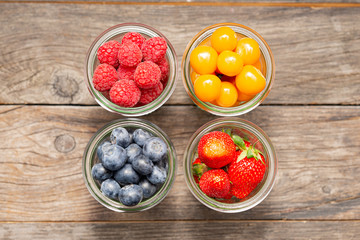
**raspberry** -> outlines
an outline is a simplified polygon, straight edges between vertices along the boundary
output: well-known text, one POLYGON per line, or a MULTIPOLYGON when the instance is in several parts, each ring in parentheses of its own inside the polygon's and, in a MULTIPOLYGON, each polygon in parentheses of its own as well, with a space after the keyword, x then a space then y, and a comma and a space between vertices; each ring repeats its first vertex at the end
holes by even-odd
POLYGON ((117 70, 119 79, 122 80, 126 79, 130 80, 134 80, 134 73, 136 69, 136 67, 128 67, 120 65, 118 69, 117 70))
POLYGON ((110 90, 109 94, 110 96, 110 100, 114 103, 120 106, 125 107, 132 107, 136 105, 140 98, 141 93, 140 89, 136 86, 135 82, 131 80, 121 80, 116 82, 110 90))
POLYGON ((131 42, 136 44, 140 49, 142 45, 145 41, 147 39, 140 34, 141 33, 136 32, 128 32, 123 36, 122 41, 121 43, 124 44, 131 42))
POLYGON ((160 60, 165 56, 167 48, 167 44, 165 39, 161 37, 154 37, 149 39, 144 42, 141 49, 143 56, 143 60, 146 61, 158 62, 160 60))
POLYGON ((163 89, 163 85, 160 81, 154 88, 148 89, 142 89, 141 92, 141 96, 139 102, 140 103, 144 105, 149 103, 156 99, 162 93, 163 89))
POLYGON ((118 52, 120 47, 120 43, 114 40, 113 40, 103 44, 98 50, 97 53, 98 60, 99 60, 101 64, 104 63, 111 65, 116 68, 119 66, 118 56, 118 52))
POLYGON ((166 58, 165 57, 163 58, 158 62, 157 63, 157 64, 159 67, 161 71, 161 76, 160 81, 163 81, 161 82, 166 83, 169 75, 169 71, 170 69, 169 64, 166 58))
POLYGON ((135 82, 139 88, 144 89, 148 89, 153 88, 160 82, 161 72, 161 71, 158 65, 150 61, 144 61, 146 62, 141 62, 137 67, 134 74, 134 78, 135 82))
POLYGON ((138 65, 141 62, 142 58, 142 53, 140 49, 136 44, 132 43, 128 43, 124 44, 121 44, 118 54, 119 63, 124 66, 130 67, 134 67, 138 65))
POLYGON ((115 68, 112 66, 108 64, 105 63, 103 64, 98 65, 94 72, 93 77, 93 84, 95 89, 99 91, 105 91, 110 89, 118 79, 118 75, 115 68))

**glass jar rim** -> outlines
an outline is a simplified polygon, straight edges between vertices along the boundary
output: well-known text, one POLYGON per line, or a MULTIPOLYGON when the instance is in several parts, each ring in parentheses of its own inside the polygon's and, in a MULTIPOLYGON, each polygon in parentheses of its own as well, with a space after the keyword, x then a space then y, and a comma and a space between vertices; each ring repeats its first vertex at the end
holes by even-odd
POLYGON ((175 148, 168 135, 156 125, 146 120, 134 118, 126 118, 124 119, 120 119, 114 120, 106 124, 97 131, 90 139, 84 151, 82 162, 82 172, 84 181, 87 188, 91 195, 102 205, 116 212, 137 212, 149 209, 157 205, 166 197, 173 185, 175 180, 177 168, 177 157, 175 148), (96 182, 91 175, 91 170, 96 154, 97 146, 110 135, 111 131, 116 127, 133 128, 141 128, 164 140, 168 148, 168 163, 169 165, 167 178, 165 182, 159 190, 157 190, 156 194, 135 206, 126 206, 117 201, 109 199, 102 194, 96 182))
POLYGON ((192 38, 186 47, 181 64, 183 85, 184 85, 186 91, 194 103, 202 109, 218 116, 238 116, 249 112, 254 109, 263 102, 268 95, 272 87, 275 76, 275 61, 271 50, 269 46, 262 36, 254 30, 241 24, 226 22, 224 23, 220 23, 209 26, 203 29, 192 38), (196 96, 191 79, 190 72, 190 57, 191 51, 207 38, 217 29, 224 26, 232 28, 235 32, 254 39, 259 43, 260 50, 264 58, 266 65, 266 85, 264 90, 256 95, 254 98, 236 107, 222 107, 202 101, 196 96))
POLYGON ((146 115, 160 108, 171 96, 175 90, 176 86, 177 68, 177 56, 174 48, 168 39, 159 31, 154 28, 141 23, 128 22, 130 23, 124 23, 118 24, 107 29, 97 36, 88 49, 85 60, 85 67, 84 71, 86 84, 89 91, 92 96, 99 105, 110 112, 117 113, 127 117, 134 117, 146 115), (138 32, 149 37, 161 37, 165 39, 168 47, 166 53, 166 57, 169 63, 169 75, 167 83, 159 97, 150 103, 142 106, 129 108, 122 107, 111 102, 100 92, 93 87, 92 80, 94 70, 94 64, 96 60, 96 54, 99 47, 104 43, 114 38, 119 35, 127 33, 128 32, 138 32))
POLYGON ((184 164, 185 177, 186 183, 190 191, 194 196, 198 200, 207 207, 220 212, 229 213, 236 213, 245 211, 250 209, 261 203, 268 195, 274 186, 277 173, 277 159, 275 149, 270 139, 262 129, 253 123, 249 121, 236 117, 224 117, 207 122, 201 126, 191 137, 186 147, 183 160, 184 164), (225 126, 227 127, 232 126, 235 128, 240 128, 248 131, 255 135, 259 141, 264 146, 264 150, 269 154, 268 174, 261 187, 250 199, 236 203, 230 203, 220 202, 204 194, 197 185, 192 175, 191 167, 192 165, 192 155, 196 148, 198 142, 203 135, 220 127, 221 126, 225 126))

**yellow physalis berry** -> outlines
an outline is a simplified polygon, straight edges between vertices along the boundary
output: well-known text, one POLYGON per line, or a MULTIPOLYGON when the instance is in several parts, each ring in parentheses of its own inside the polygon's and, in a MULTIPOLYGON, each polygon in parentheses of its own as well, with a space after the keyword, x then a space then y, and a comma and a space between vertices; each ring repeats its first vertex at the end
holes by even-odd
POLYGON ((220 93, 221 81, 217 76, 209 74, 198 76, 194 83, 194 88, 196 96, 202 101, 207 102, 211 102, 218 98, 218 97, 220 93))
POLYGON ((209 46, 198 46, 191 52, 190 57, 190 64, 194 71, 200 74, 207 74, 214 73, 216 69, 218 53, 211 47, 209 46))
POLYGON ((211 36, 211 44, 214 49, 219 53, 220 53, 225 50, 229 50, 232 51, 236 48, 237 42, 237 36, 235 32, 229 27, 219 27, 219 28, 215 30, 211 36))
POLYGON ((225 75, 230 76, 234 76, 238 75, 241 71, 243 67, 243 61, 240 55, 236 53, 231 51, 225 50, 219 54, 217 61, 217 67, 220 72, 225 75))
POLYGON ((245 38, 240 39, 237 44, 237 46, 235 52, 237 52, 242 58, 245 66, 246 65, 253 64, 257 62, 259 59, 260 55, 260 51, 259 44, 253 39, 245 37, 245 38))
POLYGON ((236 88, 232 83, 226 81, 222 81, 224 82, 221 82, 220 94, 218 98, 216 100, 217 105, 221 106, 222 107, 229 107, 233 106, 236 102, 238 98, 238 92, 236 88))
POLYGON ((240 74, 236 76, 236 86, 239 91, 247 95, 252 95, 256 94, 260 92, 264 89, 266 85, 266 81, 260 70, 251 65, 247 65, 243 67, 243 69, 240 74))

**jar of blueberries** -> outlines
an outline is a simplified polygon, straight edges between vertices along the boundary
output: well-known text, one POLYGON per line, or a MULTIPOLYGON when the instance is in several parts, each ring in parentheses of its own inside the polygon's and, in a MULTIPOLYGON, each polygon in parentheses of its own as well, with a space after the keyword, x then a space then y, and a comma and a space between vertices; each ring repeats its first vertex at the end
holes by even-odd
POLYGON ((97 131, 90 140, 84 152, 82 166, 83 176, 87 187, 91 195, 102 205, 114 211, 121 212, 135 212, 147 210, 157 205, 166 197, 174 182, 176 173, 176 153, 173 144, 164 131, 154 124, 145 120, 128 118, 130 119, 121 119, 108 123, 97 131))

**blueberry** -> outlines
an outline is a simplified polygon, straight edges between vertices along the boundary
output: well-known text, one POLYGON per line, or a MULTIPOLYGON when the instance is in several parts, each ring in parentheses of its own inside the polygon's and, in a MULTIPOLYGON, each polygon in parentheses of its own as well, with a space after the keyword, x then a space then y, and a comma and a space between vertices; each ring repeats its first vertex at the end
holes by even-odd
POLYGON ((132 162, 132 166, 135 171, 142 175, 146 175, 150 174, 153 170, 153 166, 154 166, 153 162, 147 157, 142 154, 141 154, 134 158, 134 159, 132 162))
POLYGON ((159 167, 160 168, 166 169, 165 170, 167 173, 168 171, 168 166, 169 168, 168 159, 166 155, 163 159, 158 162, 157 161, 155 165, 159 167))
POLYGON ((126 130, 128 131, 130 138, 130 144, 133 143, 134 143, 133 136, 134 129, 131 128, 126 130))
POLYGON ((113 173, 109 170, 105 168, 102 164, 103 163, 96 163, 92 168, 92 169, 91 173, 93 178, 100 181, 103 181, 111 177, 113 173))
POLYGON ((123 167, 114 173, 114 178, 119 184, 123 185, 132 184, 136 184, 140 181, 140 177, 137 172, 133 169, 131 164, 127 163, 123 166, 123 167))
POLYGON ((124 148, 125 148, 130 145, 131 141, 130 135, 126 129, 122 127, 114 128, 110 136, 110 140, 112 144, 116 144, 124 148))
POLYGON ((166 170, 155 165, 153 168, 153 169, 152 173, 146 176, 149 181, 153 184, 161 184, 165 182, 167 177, 167 175, 166 170))
POLYGON ((155 185, 151 184, 148 180, 144 179, 143 179, 139 182, 139 186, 143 189, 143 194, 144 198, 149 198, 153 196, 156 191, 156 189, 157 189, 155 185))
POLYGON ((126 149, 125 148, 128 158, 127 162, 132 163, 133 159, 137 156, 141 154, 142 150, 142 148, 135 143, 130 144, 126 149))
POLYGON ((146 143, 147 139, 148 139, 153 136, 148 132, 146 130, 140 129, 136 129, 133 133, 133 139, 135 143, 136 143, 141 147, 146 143))
POLYGON ((110 170, 115 171, 121 168, 126 163, 127 159, 127 155, 125 149, 117 145, 107 145, 103 147, 103 156, 102 163, 104 167, 110 170))
POLYGON ((103 182, 102 181, 101 187, 101 191, 105 196, 115 200, 118 198, 118 194, 119 194, 121 188, 119 184, 113 179, 108 179, 103 182))
POLYGON ((119 200, 123 205, 128 206, 134 206, 138 204, 142 201, 143 195, 143 189, 138 185, 134 184, 130 184, 122 188, 119 193, 119 200))
POLYGON ((108 141, 105 141, 99 145, 97 149, 97 155, 100 161, 102 161, 104 153, 103 155, 103 147, 104 149, 107 145, 108 146, 112 144, 108 141))
POLYGON ((157 162, 163 159, 167 154, 167 146, 163 140, 157 137, 153 137, 146 141, 146 142, 144 146, 143 147, 143 154, 148 157, 150 157, 148 158, 154 162, 157 162))

